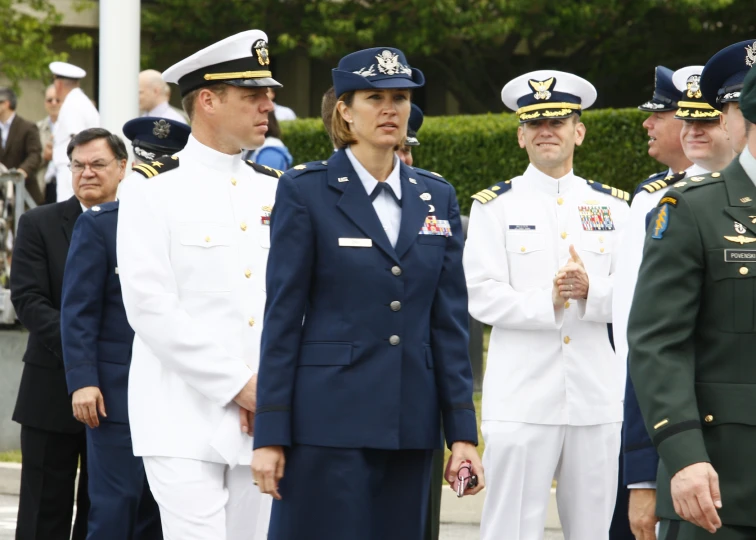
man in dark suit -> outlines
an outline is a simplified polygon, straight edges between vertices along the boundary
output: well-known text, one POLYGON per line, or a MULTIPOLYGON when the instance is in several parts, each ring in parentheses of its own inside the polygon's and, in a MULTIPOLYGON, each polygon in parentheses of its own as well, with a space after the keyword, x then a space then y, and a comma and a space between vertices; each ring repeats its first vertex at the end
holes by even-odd
MULTIPOLYGON (((75 196, 66 201, 36 208, 21 216, 17 233, 11 272, 11 298, 19 319, 30 332, 18 398, 13 419, 21 425, 22 474, 16 540, 69 540, 77 466, 81 459, 81 471, 78 488, 77 515, 73 531, 73 540, 84 540, 87 533, 88 496, 86 466, 86 444, 83 425, 74 419, 63 366, 60 320, 61 296, 64 267, 75 222, 84 209, 115 199, 116 185, 106 181, 107 170, 124 166, 116 159, 108 159, 91 152, 80 152, 71 163, 75 196)), ((109 137, 111 133, 98 128, 81 132, 75 140, 85 136, 109 137)))
POLYGON ((9 169, 16 169, 25 177, 25 187, 37 204, 43 204, 44 198, 37 180, 36 174, 41 162, 41 156, 42 150, 38 128, 34 123, 24 119, 15 113, 17 98, 14 92, 8 88, 0 88, 0 135, 2 139, 0 146, 0 162, 9 169))

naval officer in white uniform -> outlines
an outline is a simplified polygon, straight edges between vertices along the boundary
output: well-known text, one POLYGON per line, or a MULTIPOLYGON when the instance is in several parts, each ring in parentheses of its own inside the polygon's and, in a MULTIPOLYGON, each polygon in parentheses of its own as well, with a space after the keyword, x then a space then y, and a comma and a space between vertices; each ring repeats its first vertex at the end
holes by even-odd
POLYGON ((261 540, 266 538, 271 499, 254 486, 250 468, 261 330, 265 300, 265 273, 269 245, 270 215, 280 172, 240 160, 241 149, 259 147, 264 141, 269 112, 274 108, 266 89, 281 86, 271 76, 266 34, 256 29, 229 37, 198 52, 163 72, 165 81, 179 84, 185 109, 192 120, 192 133, 183 151, 135 167, 136 172, 126 179, 121 196, 117 246, 120 276, 128 321, 136 332, 129 381, 129 413, 135 455, 143 457, 150 487, 159 505, 165 540, 261 540))
POLYGON ((596 100, 596 90, 590 83, 572 74, 555 71, 537 71, 517 77, 502 89, 502 100, 519 117, 518 139, 531 161, 523 175, 502 182, 474 195, 464 259, 471 316, 493 327, 483 389, 482 430, 486 445, 483 461, 488 480, 481 525, 481 540, 535 540, 543 538, 551 480, 557 479, 557 502, 566 540, 607 539, 616 494, 623 386, 607 331, 611 316, 616 239, 628 216, 627 193, 573 174, 573 149, 584 141, 586 129, 579 115, 596 100))
POLYGON ((67 152, 68 145, 73 136, 86 129, 100 127, 100 118, 99 113, 93 103, 80 88, 80 80, 86 76, 86 71, 77 66, 63 62, 53 62, 48 65, 54 77, 54 85, 56 94, 61 104, 59 115, 53 129, 53 152, 52 159, 55 170, 57 202, 65 201, 73 196, 72 175, 68 167, 70 162, 67 152))

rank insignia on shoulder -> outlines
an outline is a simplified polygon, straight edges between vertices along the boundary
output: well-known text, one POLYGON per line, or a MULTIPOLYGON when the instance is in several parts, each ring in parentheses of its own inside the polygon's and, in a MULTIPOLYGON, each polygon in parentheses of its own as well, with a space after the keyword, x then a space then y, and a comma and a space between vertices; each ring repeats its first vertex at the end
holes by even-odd
POLYGON ((629 193, 607 185, 605 184, 600 184, 591 180, 586 181, 590 187, 596 190, 610 195, 626 202, 630 200, 630 195, 629 193))
POLYGON ((304 164, 300 164, 293 167, 293 169, 298 170, 303 170, 307 168, 308 167, 304 164))
POLYGON ((511 189, 512 185, 510 179, 499 183, 489 188, 482 190, 470 197, 483 204, 491 201, 511 189))
POLYGON ((283 174, 283 171, 276 169, 263 165, 261 165, 250 160, 246 160, 247 165, 254 169, 255 171, 265 175, 273 177, 278 178, 283 174))
POLYGON ((160 174, 174 169, 179 167, 179 160, 177 156, 164 156, 150 162, 145 162, 134 166, 132 170, 140 174, 146 178, 152 178, 160 174))
POLYGON ((667 203, 664 203, 659 209, 654 221, 654 231, 651 237, 654 239, 663 239, 663 234, 666 230, 668 226, 669 220, 669 208, 667 203))

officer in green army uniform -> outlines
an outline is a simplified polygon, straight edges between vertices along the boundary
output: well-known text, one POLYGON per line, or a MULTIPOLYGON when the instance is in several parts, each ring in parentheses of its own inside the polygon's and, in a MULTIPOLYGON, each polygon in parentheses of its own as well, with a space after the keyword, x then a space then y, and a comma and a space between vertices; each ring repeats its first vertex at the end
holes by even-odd
POLYGON ((756 361, 756 142, 756 68, 747 75, 739 100, 748 131, 746 149, 722 171, 679 181, 660 201, 649 222, 643 258, 628 327, 630 351, 630 371, 647 428, 659 453, 657 514, 662 520, 659 540, 695 540, 714 537, 718 540, 756 539, 756 361))

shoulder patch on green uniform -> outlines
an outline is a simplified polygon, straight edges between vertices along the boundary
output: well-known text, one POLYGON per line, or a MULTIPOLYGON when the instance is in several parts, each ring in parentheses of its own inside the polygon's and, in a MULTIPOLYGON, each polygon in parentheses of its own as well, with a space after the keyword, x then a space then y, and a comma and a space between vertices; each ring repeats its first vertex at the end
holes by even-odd
POLYGON ((673 186, 681 193, 685 192, 698 187, 714 184, 725 181, 720 172, 711 173, 694 176, 687 178, 683 182, 679 182, 673 186))
POLYGON ((608 194, 612 196, 620 199, 624 201, 630 201, 630 195, 628 192, 609 186, 605 184, 600 184, 591 180, 587 180, 588 185, 595 190, 604 193, 608 194))
POLYGON ((307 173, 315 171, 321 171, 326 169, 328 162, 326 161, 315 161, 297 165, 284 172, 289 176, 294 178, 307 173))
POLYGON ((659 205, 660 206, 664 204, 669 204, 675 207, 676 207, 678 202, 677 198, 670 196, 665 196, 660 200, 659 205))
POLYGON ((168 155, 157 158, 157 160, 136 165, 131 169, 135 172, 137 172, 147 178, 152 178, 162 173, 175 169, 179 167, 179 160, 177 156, 166 156, 168 155))
POLYGON ((493 200, 500 195, 510 190, 512 186, 511 180, 506 180, 479 192, 470 197, 483 204, 485 204, 493 200))
POLYGON ((443 176, 438 173, 425 170, 420 168, 412 167, 413 171, 422 176, 429 179, 445 183, 449 183, 443 176))
POLYGON ((284 171, 276 169, 263 165, 256 163, 250 160, 246 160, 246 164, 252 168, 257 172, 266 175, 278 178, 282 175, 284 171))
MULTIPOLYGON (((657 239, 663 239, 663 234, 667 229, 669 222, 669 207, 667 203, 660 206, 652 222, 653 228, 653 232, 650 238, 657 239)), ((664 197, 668 199, 672 197, 664 197)))

